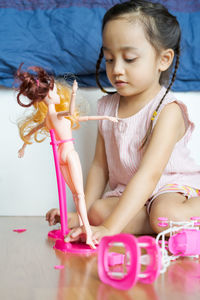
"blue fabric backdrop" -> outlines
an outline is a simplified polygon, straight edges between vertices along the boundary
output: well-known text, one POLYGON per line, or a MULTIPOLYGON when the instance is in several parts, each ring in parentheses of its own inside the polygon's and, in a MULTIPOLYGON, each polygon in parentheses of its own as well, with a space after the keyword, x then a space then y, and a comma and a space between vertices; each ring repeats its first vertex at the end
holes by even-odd
MULTIPOLYGON (((95 66, 101 44, 101 21, 107 9, 115 4, 125 1, 110 0, 104 1, 92 0, 88 1, 84 0, 31 0, 27 1, 17 0, 0 0, 0 84, 9 87, 13 86, 13 76, 20 63, 23 62, 28 66, 33 65, 39 65, 52 72, 57 76, 64 76, 71 73, 76 75, 81 86, 96 86, 95 79, 95 66)), ((154 2, 159 2, 164 4, 179 20, 183 34, 181 63, 173 89, 177 91, 196 91, 200 90, 200 0, 151 0, 154 2)), ((108 85, 105 73, 105 64, 102 64, 102 85, 108 85)))

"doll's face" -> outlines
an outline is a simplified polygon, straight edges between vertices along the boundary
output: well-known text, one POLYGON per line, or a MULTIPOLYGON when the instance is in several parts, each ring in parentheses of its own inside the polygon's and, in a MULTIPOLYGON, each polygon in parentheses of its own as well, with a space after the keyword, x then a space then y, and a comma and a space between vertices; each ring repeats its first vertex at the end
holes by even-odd
POLYGON ((53 89, 54 90, 50 90, 47 97, 46 96, 46 100, 50 103, 55 104, 60 104, 60 97, 57 92, 57 87, 55 83, 53 89))

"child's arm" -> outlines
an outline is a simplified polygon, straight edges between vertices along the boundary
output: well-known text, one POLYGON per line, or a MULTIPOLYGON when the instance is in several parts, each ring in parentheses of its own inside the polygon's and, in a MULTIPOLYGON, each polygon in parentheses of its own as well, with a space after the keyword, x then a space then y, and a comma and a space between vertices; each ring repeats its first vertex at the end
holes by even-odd
POLYGON ((166 106, 160 114, 148 145, 138 170, 134 177, 130 181, 121 197, 119 202, 115 209, 105 222, 102 224, 112 234, 120 233, 126 226, 136 215, 150 197, 156 186, 166 166, 177 141, 181 139, 185 132, 185 125, 181 110, 177 104, 173 103, 166 106))
MULTIPOLYGON (((45 121, 43 121, 43 122, 31 130, 25 137, 27 139, 28 139, 36 132, 40 129, 44 127, 45 125, 45 121)), ((18 153, 18 157, 21 158, 24 156, 25 149, 27 145, 27 143, 23 143, 23 146, 19 149, 18 153)))
POLYGON ((108 169, 105 151, 104 141, 102 136, 101 135, 99 131, 98 133, 96 145, 95 156, 88 174, 86 183, 85 188, 85 195, 87 211, 88 211, 94 201, 101 198, 107 184, 108 180, 108 169))

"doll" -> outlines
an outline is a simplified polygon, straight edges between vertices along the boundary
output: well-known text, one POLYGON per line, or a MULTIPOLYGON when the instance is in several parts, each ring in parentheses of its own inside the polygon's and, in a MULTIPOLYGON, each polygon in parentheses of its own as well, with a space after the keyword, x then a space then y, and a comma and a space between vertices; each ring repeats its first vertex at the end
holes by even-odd
POLYGON ((87 215, 83 185, 82 171, 79 157, 74 147, 72 135, 72 127, 79 127, 79 121, 106 119, 117 123, 117 119, 109 116, 80 116, 75 107, 75 99, 78 86, 75 80, 73 84, 70 104, 69 101, 69 89, 59 84, 55 83, 53 76, 50 76, 45 70, 40 67, 30 67, 31 72, 22 71, 22 66, 21 64, 16 74, 16 79, 20 82, 17 97, 18 104, 24 107, 34 106, 34 111, 32 115, 19 123, 20 136, 24 142, 23 146, 18 153, 19 157, 23 157, 26 146, 31 143, 31 137, 34 136, 34 139, 38 142, 42 142, 45 138, 45 137, 39 140, 38 133, 45 135, 52 129, 54 129, 57 142, 60 141, 58 148, 59 161, 61 172, 65 181, 71 190, 79 218, 80 225, 83 225, 86 233, 86 243, 95 249, 95 247, 87 215), (29 103, 25 104, 20 100, 22 95, 28 98, 29 103))

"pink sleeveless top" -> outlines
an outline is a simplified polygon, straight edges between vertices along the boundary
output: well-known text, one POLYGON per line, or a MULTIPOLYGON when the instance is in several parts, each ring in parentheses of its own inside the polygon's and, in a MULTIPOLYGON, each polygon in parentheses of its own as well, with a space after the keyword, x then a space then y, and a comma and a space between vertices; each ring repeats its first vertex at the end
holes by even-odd
MULTIPOLYGON (((99 130, 104 139, 109 173, 109 181, 110 191, 104 194, 104 197, 117 196, 121 196, 126 186, 138 169, 143 155, 144 150, 139 149, 142 140, 146 133, 150 123, 152 115, 165 92, 166 88, 162 87, 159 93, 145 106, 138 112, 132 116, 127 118, 119 119, 118 123, 114 123, 107 120, 99 121, 99 130)), ((187 129, 185 135, 176 144, 164 171, 152 195, 152 196, 162 187, 167 184, 172 183, 183 185, 187 185, 195 188, 200 189, 200 166, 196 164, 190 156, 190 152, 187 145, 195 125, 189 120, 186 105, 176 99, 173 93, 169 92, 165 97, 161 105, 157 116, 154 121, 153 128, 155 125, 159 114, 167 103, 176 102, 181 108, 187 129)), ((104 96, 98 102, 98 114, 101 115, 118 116, 118 110, 120 95, 116 93, 116 94, 104 96)))

